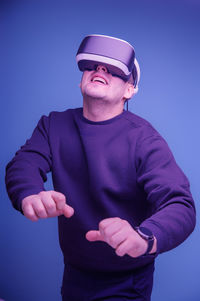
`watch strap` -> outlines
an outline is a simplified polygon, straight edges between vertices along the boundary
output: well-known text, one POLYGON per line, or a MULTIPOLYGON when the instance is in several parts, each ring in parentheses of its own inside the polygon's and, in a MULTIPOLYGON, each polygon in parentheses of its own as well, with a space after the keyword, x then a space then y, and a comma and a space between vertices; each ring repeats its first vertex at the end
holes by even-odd
POLYGON ((154 238, 151 239, 146 242, 148 242, 148 246, 146 252, 143 254, 145 255, 149 254, 153 247, 154 242, 154 238))
POLYGON ((152 232, 148 229, 144 227, 136 227, 135 229, 138 234, 145 240, 146 240, 148 244, 147 249, 145 253, 142 255, 147 255, 152 250, 154 242, 154 237, 152 232))

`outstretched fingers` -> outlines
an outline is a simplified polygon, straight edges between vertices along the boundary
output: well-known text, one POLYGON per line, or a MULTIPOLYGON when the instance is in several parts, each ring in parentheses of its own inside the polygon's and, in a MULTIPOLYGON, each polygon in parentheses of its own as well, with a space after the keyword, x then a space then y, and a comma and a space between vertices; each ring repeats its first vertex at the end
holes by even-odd
POLYGON ((105 241, 103 236, 101 235, 100 231, 96 230, 90 230, 92 231, 88 231, 86 234, 86 239, 92 242, 93 241, 105 241))
POLYGON ((66 199, 65 195, 59 192, 53 191, 51 191, 52 197, 54 200, 56 204, 57 210, 57 215, 63 215, 68 218, 72 216, 74 213, 74 209, 66 203, 66 199))
POLYGON ((33 221, 36 221, 41 218, 43 219, 45 218, 58 216, 63 215, 68 218, 72 216, 74 213, 74 209, 66 203, 66 199, 65 195, 59 192, 53 191, 41 191, 40 193, 33 195, 28 196, 23 199, 22 202, 22 209, 25 216, 29 219, 33 221))
POLYGON ((110 218, 102 220, 99 224, 99 230, 94 230, 87 232, 86 237, 89 241, 103 241, 109 244, 115 251, 118 256, 123 256, 126 254, 130 256, 135 258, 143 255, 146 251, 147 247, 147 243, 135 230, 129 223, 129 222, 120 218, 116 217, 117 218, 110 218))

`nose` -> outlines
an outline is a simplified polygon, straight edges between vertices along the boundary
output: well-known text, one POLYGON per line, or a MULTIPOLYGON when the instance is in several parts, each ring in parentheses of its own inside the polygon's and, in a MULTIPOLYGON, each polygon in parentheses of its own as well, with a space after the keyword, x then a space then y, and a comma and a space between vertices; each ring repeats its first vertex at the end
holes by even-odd
POLYGON ((108 69, 104 66, 102 65, 98 65, 96 70, 100 72, 103 72, 101 71, 108 73, 108 69))

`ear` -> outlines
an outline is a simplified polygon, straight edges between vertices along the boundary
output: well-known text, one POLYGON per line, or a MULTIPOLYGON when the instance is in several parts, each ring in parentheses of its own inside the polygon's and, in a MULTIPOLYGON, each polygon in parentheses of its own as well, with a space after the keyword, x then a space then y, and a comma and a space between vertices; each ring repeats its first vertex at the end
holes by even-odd
POLYGON ((134 88, 133 84, 129 83, 127 83, 127 86, 124 94, 124 98, 126 99, 130 99, 134 94, 134 88))

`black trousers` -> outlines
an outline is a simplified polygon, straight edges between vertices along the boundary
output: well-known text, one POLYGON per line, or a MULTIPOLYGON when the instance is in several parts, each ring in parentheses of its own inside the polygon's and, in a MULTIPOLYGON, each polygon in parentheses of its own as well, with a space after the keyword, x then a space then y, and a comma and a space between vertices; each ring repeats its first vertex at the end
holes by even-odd
POLYGON ((151 264, 133 271, 125 272, 104 272, 94 272, 82 271, 69 265, 65 266, 64 271, 61 293, 63 301, 122 301, 129 300, 146 301, 150 301, 153 283, 154 263, 151 264))

